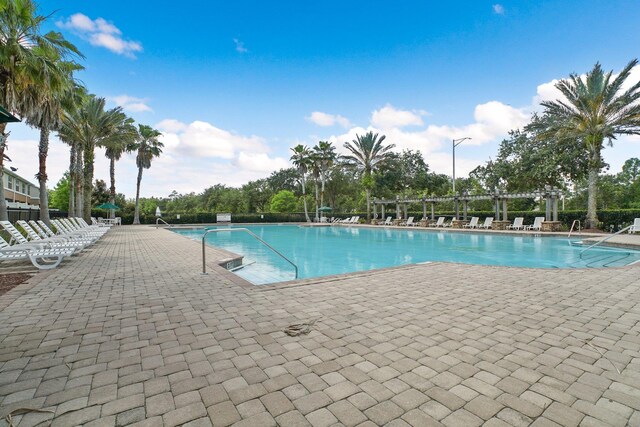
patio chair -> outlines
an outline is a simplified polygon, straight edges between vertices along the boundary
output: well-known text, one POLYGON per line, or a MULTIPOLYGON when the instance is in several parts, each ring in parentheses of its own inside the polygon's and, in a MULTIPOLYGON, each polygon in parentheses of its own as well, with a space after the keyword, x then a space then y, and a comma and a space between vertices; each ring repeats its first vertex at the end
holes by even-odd
POLYGON ((83 250, 91 242, 87 240, 73 239, 66 237, 58 236, 60 237, 41 237, 25 220, 19 220, 15 223, 20 226, 27 234, 29 241, 34 242, 51 243, 53 247, 69 247, 79 251, 83 250))
POLYGON ((478 225, 479 217, 472 217, 469 223, 464 225, 464 228, 470 228, 470 229, 474 228, 478 228, 478 225))
POLYGON ((436 228, 440 227, 444 227, 444 225, 445 217, 439 217, 436 223, 435 224, 431 224, 432 227, 436 227, 436 228))
POLYGON ((513 224, 507 226, 507 229, 518 230, 522 230, 524 227, 523 223, 524 219, 523 217, 516 217, 514 220, 513 224))
POLYGON ((541 231, 542 223, 545 219, 545 217, 535 217, 534 222, 532 225, 524 226, 524 230, 532 230, 541 231))
POLYGON ((359 222, 360 217, 358 216, 354 216, 352 219, 351 223, 354 224, 358 224, 359 222))
POLYGON ((5 242, 7 246, 3 245, 3 249, 22 249, 41 250, 58 248, 59 249, 65 249, 72 254, 77 250, 76 246, 69 245, 54 241, 37 239, 36 241, 30 241, 14 226, 8 221, 0 221, 0 225, 8 232, 11 237, 10 243, 5 242))
MULTIPOLYGON (((57 234, 67 236, 78 236, 86 238, 95 241, 103 235, 100 233, 93 232, 90 230, 76 230, 72 228, 68 225, 62 221, 58 219, 52 219, 51 222, 56 228, 57 234)), ((38 223, 42 226, 43 223, 40 220, 38 223)))
POLYGON ((399 224, 402 226, 413 226, 414 224, 414 217, 412 216, 405 221, 399 224))
POLYGON ((384 222, 381 224, 385 226, 389 225, 392 225, 392 216, 388 216, 384 222))
POLYGON ((340 223, 350 223, 354 217, 348 217, 350 218, 346 218, 340 221, 340 223))
POLYGON ((487 217, 482 225, 479 225, 478 228, 488 229, 492 228, 493 217, 487 217))
POLYGON ((29 260, 33 265, 39 269, 51 269, 57 267, 65 257, 73 254, 73 249, 67 248, 40 248, 32 246, 15 245, 11 246, 0 236, 0 261, 16 261, 29 260))
POLYGON ((628 233, 631 234, 638 232, 640 232, 640 218, 635 218, 634 221, 633 225, 629 228, 628 233))

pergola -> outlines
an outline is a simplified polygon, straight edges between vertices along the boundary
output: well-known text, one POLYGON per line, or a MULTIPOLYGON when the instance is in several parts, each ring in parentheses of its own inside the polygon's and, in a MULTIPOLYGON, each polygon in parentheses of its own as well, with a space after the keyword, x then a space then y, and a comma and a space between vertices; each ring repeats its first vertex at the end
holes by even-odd
POLYGON ((472 195, 465 193, 458 195, 442 197, 429 197, 425 195, 421 198, 401 198, 398 196, 394 199, 378 199, 374 197, 373 202, 373 210, 374 218, 377 218, 377 208, 380 207, 381 211, 381 217, 385 218, 385 209, 387 205, 395 205, 397 219, 407 219, 407 210, 409 204, 416 203, 422 203, 423 209, 423 217, 427 218, 427 204, 430 204, 431 209, 430 216, 433 221, 435 218, 435 204, 439 202, 454 202, 456 215, 457 220, 459 216, 459 206, 462 202, 463 212, 463 220, 467 219, 468 206, 469 202, 477 200, 494 200, 495 214, 496 220, 499 220, 502 212, 502 220, 507 222, 507 201, 512 199, 535 198, 544 198, 546 202, 546 206, 545 221, 558 221, 558 201, 562 196, 560 190, 554 187, 548 186, 545 189, 522 193, 509 193, 501 192, 497 189, 492 193, 477 195, 472 195))

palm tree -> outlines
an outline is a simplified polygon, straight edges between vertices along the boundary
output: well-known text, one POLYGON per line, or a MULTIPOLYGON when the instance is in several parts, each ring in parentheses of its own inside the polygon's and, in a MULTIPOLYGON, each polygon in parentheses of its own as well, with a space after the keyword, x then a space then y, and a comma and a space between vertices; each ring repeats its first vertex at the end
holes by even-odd
POLYGON ((540 124, 535 127, 541 138, 552 138, 561 143, 568 140, 579 141, 584 148, 585 155, 588 159, 588 199, 586 228, 596 228, 598 224, 596 199, 598 175, 604 164, 601 154, 605 140, 610 147, 618 135, 640 135, 640 81, 635 83, 628 89, 624 91, 622 89, 633 68, 639 63, 635 58, 612 80, 612 71, 605 73, 598 62, 584 77, 573 74, 557 83, 556 87, 567 100, 546 101, 541 103, 545 110, 540 124))
POLYGON ((74 88, 73 72, 83 68, 73 62, 58 60, 60 61, 52 61, 53 66, 46 69, 46 73, 42 78, 41 84, 29 86, 25 92, 23 102, 26 122, 30 125, 36 127, 40 130, 39 149, 39 169, 36 175, 39 182, 40 192, 39 204, 40 208, 40 217, 45 223, 49 224, 49 219, 46 162, 48 154, 49 142, 49 135, 51 130, 59 128, 62 122, 64 103, 70 101, 68 94, 74 88))
POLYGON ((291 149, 293 153, 290 159, 300 175, 300 181, 302 189, 304 210, 305 216, 307 222, 311 222, 308 213, 306 198, 306 175, 309 169, 310 163, 310 153, 309 148, 301 144, 299 144, 291 149))
POLYGON ((138 170, 135 206, 135 210, 133 224, 140 224, 139 213, 139 200, 140 186, 142 178, 143 170, 150 168, 152 159, 160 155, 164 146, 157 138, 163 134, 149 126, 139 124, 139 135, 137 141, 130 146, 132 152, 137 150, 136 163, 138 170))
POLYGON ((65 141, 75 141, 80 149, 77 154, 76 161, 81 157, 79 151, 82 151, 83 163, 82 172, 84 184, 81 188, 81 203, 76 203, 76 209, 82 208, 82 215, 86 221, 90 221, 91 213, 91 195, 93 187, 94 163, 94 153, 96 145, 101 145, 115 135, 123 120, 124 115, 121 108, 117 107, 109 110, 105 110, 105 99, 91 95, 85 100, 80 108, 67 111, 64 116, 62 125, 59 131, 60 138, 65 141))
POLYGON ((356 139, 351 142, 345 142, 344 146, 351 154, 343 157, 346 162, 357 170, 366 193, 367 213, 367 221, 370 221, 370 194, 374 184, 373 175, 377 169, 392 157, 392 150, 395 146, 394 144, 386 145, 381 144, 386 138, 385 134, 378 138, 378 133, 374 134, 371 131, 363 136, 356 135, 356 139))
MULTIPOLYGON (((133 119, 127 117, 124 113, 120 113, 121 123, 110 137, 102 142, 102 146, 105 147, 105 155, 110 161, 110 203, 115 204, 116 189, 115 186, 115 162, 119 160, 124 153, 130 151, 130 148, 138 136, 137 130, 133 124, 133 119)), ((112 217, 114 213, 112 210, 112 217)))
POLYGON ((324 198, 325 186, 329 172, 337 157, 335 150, 335 148, 332 143, 325 141, 319 141, 318 145, 314 146, 313 148, 316 160, 318 162, 321 184, 320 201, 320 205, 324 207, 324 198))
MULTIPOLYGON (((52 31, 41 35, 41 27, 48 17, 37 15, 36 4, 30 0, 0 1, 0 104, 12 112, 23 115, 25 111, 25 98, 29 93, 33 94, 33 88, 41 88, 47 81, 42 77, 48 75, 51 70, 56 70, 56 61, 66 58, 70 54, 82 56, 74 45, 66 41, 60 33, 52 31)), ((6 123, 0 123, 0 183, 3 178, 3 166, 7 144, 6 123)), ((8 218, 3 185, 0 185, 0 221, 8 218)))

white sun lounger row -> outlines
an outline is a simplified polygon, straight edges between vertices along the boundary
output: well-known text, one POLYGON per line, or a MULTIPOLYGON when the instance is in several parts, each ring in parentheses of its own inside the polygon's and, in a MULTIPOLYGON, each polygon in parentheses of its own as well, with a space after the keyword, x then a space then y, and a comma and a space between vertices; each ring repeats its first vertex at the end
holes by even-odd
POLYGON ((9 243, 0 236, 0 261, 30 260, 34 266, 40 269, 49 269, 57 267, 63 259, 81 251, 87 246, 92 244, 104 234, 108 229, 101 227, 92 227, 80 218, 67 219, 67 218, 50 220, 56 229, 55 232, 42 221, 29 221, 19 220, 15 223, 23 230, 26 236, 15 226, 8 221, 0 221, 0 225, 10 236, 9 243))

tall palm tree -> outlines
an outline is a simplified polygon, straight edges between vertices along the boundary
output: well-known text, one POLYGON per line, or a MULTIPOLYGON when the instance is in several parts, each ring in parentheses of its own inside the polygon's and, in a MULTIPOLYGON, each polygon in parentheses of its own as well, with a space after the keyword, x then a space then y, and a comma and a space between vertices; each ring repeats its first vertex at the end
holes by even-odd
MULTIPOLYGON (((67 93, 74 88, 73 72, 83 68, 74 62, 58 60, 52 62, 53 66, 46 69, 41 77, 41 84, 31 84, 25 91, 23 101, 26 123, 40 130, 39 146, 39 169, 36 175, 39 182, 40 192, 39 204, 40 208, 40 217, 47 225, 49 221, 46 161, 48 154, 50 131, 61 127, 64 103, 71 100, 67 93)), ((48 54, 54 55, 55 51, 48 54)))
MULTIPOLYGON (((91 195, 93 187, 94 163, 94 155, 95 147, 102 144, 112 138, 125 117, 120 107, 105 110, 105 99, 90 95, 84 102, 80 108, 67 111, 64 116, 62 125, 59 131, 61 139, 67 141, 76 141, 81 149, 83 158, 82 172, 84 183, 81 189, 82 195, 82 204, 76 204, 77 209, 82 208, 82 215, 86 221, 90 221, 91 211, 91 195)), ((77 153, 76 162, 81 154, 77 153)))
MULTIPOLYGON (((41 34, 41 27, 48 17, 37 15, 36 4, 30 0, 0 1, 0 104, 12 112, 24 115, 25 103, 25 95, 34 91, 29 91, 30 87, 41 87, 45 81, 42 77, 48 74, 48 71, 56 68, 55 62, 72 54, 82 56, 75 46, 64 39, 60 33, 51 31, 45 34, 41 34)), ((7 147, 6 123, 0 123, 0 182, 2 182, 3 174, 4 151, 7 147)), ((0 220, 6 220, 8 216, 4 194, 4 186, 0 184, 0 220)))
POLYGON ((150 168, 152 159, 160 155, 164 146, 157 138, 163 134, 161 132, 145 125, 140 124, 139 128, 137 141, 131 145, 131 151, 137 151, 136 162, 138 170, 134 217, 133 224, 140 224, 139 213, 139 200, 140 186, 142 178, 143 170, 150 168))
MULTIPOLYGON (((138 136, 137 130, 133 124, 133 119, 127 117, 124 113, 120 113, 120 117, 121 121, 119 125, 111 136, 102 142, 102 145, 105 149, 105 155, 110 161, 110 203, 115 204, 116 189, 115 186, 115 162, 119 160, 124 153, 130 151, 130 148, 138 136)), ((113 210, 110 214, 114 215, 113 210)))
POLYGON ((290 159, 300 175, 300 181, 302 189, 304 210, 306 221, 311 223, 308 212, 306 197, 306 174, 308 173, 310 164, 310 152, 307 146, 299 144, 291 149, 293 153, 290 159))
POLYGON ((351 154, 343 156, 346 162, 357 170, 366 193, 367 213, 367 221, 370 221, 370 194, 374 184, 374 180, 373 175, 377 169, 392 157, 392 150, 395 146, 394 144, 386 145, 382 144, 386 137, 385 135, 379 136, 370 131, 363 136, 356 135, 356 139, 351 142, 345 142, 344 146, 351 154))
POLYGON ((605 140, 610 147, 618 135, 640 135, 640 81, 634 83, 626 90, 621 90, 633 69, 639 62, 634 58, 614 79, 611 71, 605 73, 598 62, 587 74, 585 78, 575 74, 558 82, 556 86, 567 100, 544 101, 540 104, 544 107, 543 120, 533 128, 538 131, 541 138, 552 138, 560 143, 567 140, 578 141, 583 145, 585 155, 588 159, 588 185, 587 228, 594 228, 598 225, 596 196, 598 176, 604 164, 601 155, 605 140))
POLYGON ((335 148, 331 142, 324 141, 320 141, 317 145, 313 147, 316 160, 318 162, 321 184, 320 201, 320 205, 324 207, 324 198, 325 186, 330 171, 337 157, 335 148))

